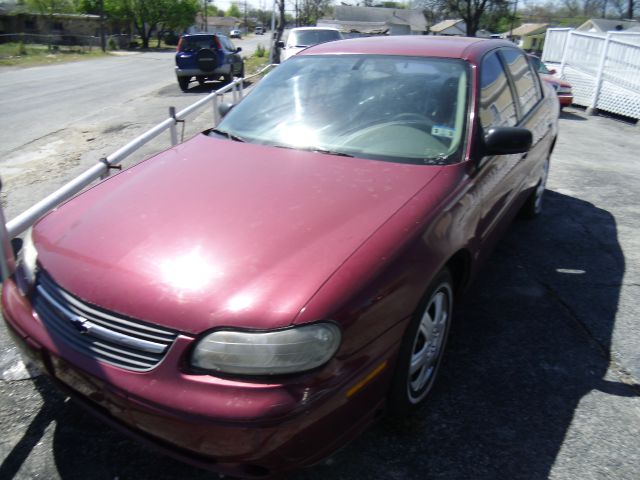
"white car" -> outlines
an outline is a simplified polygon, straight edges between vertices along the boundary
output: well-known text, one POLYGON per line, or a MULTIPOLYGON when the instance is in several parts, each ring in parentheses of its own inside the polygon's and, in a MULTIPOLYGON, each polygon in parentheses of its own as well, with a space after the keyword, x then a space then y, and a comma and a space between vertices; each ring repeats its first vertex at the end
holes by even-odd
POLYGON ((237 29, 234 29, 230 31, 230 38, 235 38, 240 39, 241 37, 241 31, 237 29))
POLYGON ((281 57, 281 63, 305 48, 318 44, 343 39, 339 30, 333 28, 315 27, 302 27, 295 28, 290 31, 286 42, 279 42, 278 47, 282 48, 281 57))

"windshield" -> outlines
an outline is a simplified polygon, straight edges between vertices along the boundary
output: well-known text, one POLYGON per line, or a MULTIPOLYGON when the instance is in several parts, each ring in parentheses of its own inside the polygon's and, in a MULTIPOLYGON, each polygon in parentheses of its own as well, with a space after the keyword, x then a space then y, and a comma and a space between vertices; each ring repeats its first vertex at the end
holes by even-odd
POLYGON ((334 30, 302 30, 300 31, 295 31, 290 33, 287 44, 290 46, 306 47, 322 43, 341 39, 341 36, 339 32, 334 30))
POLYGON ((279 66, 256 86, 255 90, 233 109, 218 126, 218 132, 253 143, 399 162, 439 164, 459 161, 466 120, 468 85, 467 64, 459 60, 390 56, 333 55, 294 57, 279 66))

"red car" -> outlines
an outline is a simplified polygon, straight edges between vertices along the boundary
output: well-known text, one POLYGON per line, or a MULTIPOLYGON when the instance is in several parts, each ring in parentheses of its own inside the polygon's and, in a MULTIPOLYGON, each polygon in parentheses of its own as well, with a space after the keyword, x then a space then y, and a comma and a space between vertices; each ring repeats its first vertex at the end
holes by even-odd
POLYGON ((554 70, 549 70, 539 57, 533 55, 529 55, 534 66, 545 82, 549 83, 553 87, 557 94, 561 109, 572 104, 573 100, 572 85, 568 82, 553 76, 557 72, 554 70))
POLYGON ((558 104, 554 91, 540 80, 526 54, 508 42, 467 38, 399 37, 349 39, 311 47, 276 68, 214 128, 114 176, 70 200, 37 222, 22 248, 20 266, 1 292, 4 317, 19 346, 63 389, 104 420, 178 458, 226 474, 247 477, 266 476, 315 463, 358 434, 385 409, 403 413, 425 400, 435 382, 452 320, 452 307, 517 211, 532 217, 540 213, 550 157, 557 137, 558 104))

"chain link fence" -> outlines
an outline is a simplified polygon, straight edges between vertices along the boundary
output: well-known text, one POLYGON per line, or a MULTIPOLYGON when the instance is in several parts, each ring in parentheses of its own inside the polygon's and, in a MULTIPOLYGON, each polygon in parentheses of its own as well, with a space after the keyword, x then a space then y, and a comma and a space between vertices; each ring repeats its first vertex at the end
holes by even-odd
MULTIPOLYGON (((87 51, 101 47, 100 36, 94 36, 82 35, 60 34, 56 33, 48 34, 15 33, 11 34, 0 34, 0 44, 9 43, 50 46, 60 50, 87 51)), ((130 35, 121 34, 111 35, 106 37, 106 46, 110 49, 128 49, 133 39, 130 35)))

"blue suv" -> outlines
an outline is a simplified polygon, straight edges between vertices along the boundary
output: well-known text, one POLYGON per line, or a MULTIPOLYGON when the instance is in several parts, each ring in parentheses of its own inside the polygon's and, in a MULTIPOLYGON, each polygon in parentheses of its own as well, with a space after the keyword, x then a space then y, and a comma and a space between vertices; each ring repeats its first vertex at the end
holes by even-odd
POLYGON ((186 34, 181 37, 177 47, 176 58, 176 75, 181 90, 186 91, 193 76, 201 85, 207 80, 216 80, 223 76, 226 82, 232 81, 233 77, 244 77, 244 61, 239 54, 241 47, 236 48, 228 37, 218 34, 201 33, 197 34, 186 34))

